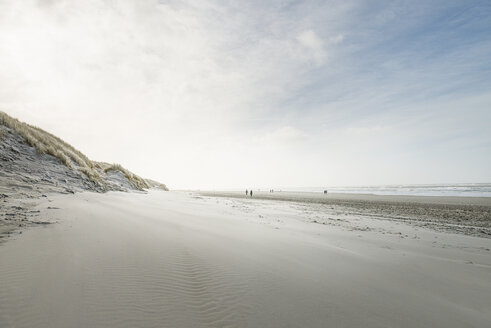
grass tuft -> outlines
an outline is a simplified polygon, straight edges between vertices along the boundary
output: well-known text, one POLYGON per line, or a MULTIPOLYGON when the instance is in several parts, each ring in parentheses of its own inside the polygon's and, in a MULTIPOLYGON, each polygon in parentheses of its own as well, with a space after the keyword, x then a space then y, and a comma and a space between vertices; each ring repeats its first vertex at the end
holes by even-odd
POLYGON ((150 179, 145 179, 145 180, 150 187, 150 188, 154 188, 159 189, 166 191, 169 191, 168 187, 164 184, 150 179))
POLYGON ((123 167, 119 164, 107 164, 107 166, 103 169, 104 173, 106 173, 110 171, 118 171, 122 172, 131 184, 136 188, 140 190, 146 189, 150 188, 150 187, 146 181, 142 178, 134 174, 123 167))

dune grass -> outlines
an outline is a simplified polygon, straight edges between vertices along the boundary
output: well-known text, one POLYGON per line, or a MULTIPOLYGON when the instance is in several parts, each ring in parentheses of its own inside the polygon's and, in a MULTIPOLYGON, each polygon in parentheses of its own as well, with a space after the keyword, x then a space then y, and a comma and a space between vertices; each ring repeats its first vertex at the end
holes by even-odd
POLYGON ((130 183, 136 188, 141 190, 150 188, 150 187, 146 181, 142 178, 134 174, 123 167, 119 164, 107 164, 109 165, 103 168, 104 173, 106 173, 110 171, 118 171, 122 172, 130 183))
POLYGON ((146 183, 151 187, 149 188, 161 189, 159 190, 169 191, 168 187, 164 184, 150 179, 145 179, 146 183))
MULTIPOLYGON (((151 188, 145 180, 129 171, 118 164, 111 164, 91 161, 87 156, 72 146, 61 139, 35 126, 30 125, 11 117, 4 112, 0 111, 0 125, 3 125, 19 134, 28 144, 36 149, 41 154, 48 154, 58 159, 62 163, 69 168, 77 171, 87 176, 92 182, 104 189, 104 180, 101 176, 111 170, 119 171, 123 173, 130 183, 137 189, 141 190, 151 188)), ((0 141, 6 134, 5 129, 0 129, 0 141)))
POLYGON ((79 151, 59 138, 37 127, 21 122, 16 119, 11 117, 4 112, 0 112, 0 123, 6 126, 19 134, 31 146, 35 148, 41 154, 49 154, 59 159, 63 164, 72 169, 76 166, 90 173, 94 182, 98 183, 98 176, 97 172, 90 172, 92 170, 93 166, 92 162, 83 154, 79 151))

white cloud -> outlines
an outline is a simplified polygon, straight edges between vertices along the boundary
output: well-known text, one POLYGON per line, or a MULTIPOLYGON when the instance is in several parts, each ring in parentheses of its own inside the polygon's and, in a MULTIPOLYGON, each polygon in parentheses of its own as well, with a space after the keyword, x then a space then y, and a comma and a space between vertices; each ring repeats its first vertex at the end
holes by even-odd
POLYGON ((311 52, 311 55, 315 62, 315 63, 319 65, 324 63, 327 57, 326 52, 324 48, 324 43, 322 39, 312 30, 306 30, 297 36, 297 39, 301 46, 302 46, 307 50, 311 52))

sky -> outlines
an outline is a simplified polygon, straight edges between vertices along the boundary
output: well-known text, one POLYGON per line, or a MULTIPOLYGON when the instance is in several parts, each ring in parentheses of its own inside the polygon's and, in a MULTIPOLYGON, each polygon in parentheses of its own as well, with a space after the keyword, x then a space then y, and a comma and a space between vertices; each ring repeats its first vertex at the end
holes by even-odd
POLYGON ((161 181, 173 189, 226 189, 491 182, 491 1, 417 0, 270 1, 84 0, 0 0, 0 110, 61 137, 94 160, 121 164, 139 175, 161 181))

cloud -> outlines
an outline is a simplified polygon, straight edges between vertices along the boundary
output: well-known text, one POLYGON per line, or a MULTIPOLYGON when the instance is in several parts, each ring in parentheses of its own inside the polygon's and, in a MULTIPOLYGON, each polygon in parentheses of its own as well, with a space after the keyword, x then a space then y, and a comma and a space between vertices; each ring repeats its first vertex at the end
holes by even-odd
POLYGON ((310 51, 313 59, 318 66, 324 63, 327 57, 326 53, 324 49, 324 43, 322 39, 312 30, 306 30, 297 36, 297 39, 301 46, 303 46, 306 50, 310 51))

